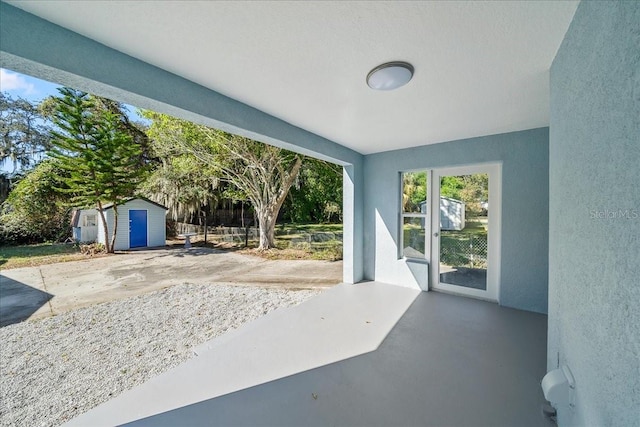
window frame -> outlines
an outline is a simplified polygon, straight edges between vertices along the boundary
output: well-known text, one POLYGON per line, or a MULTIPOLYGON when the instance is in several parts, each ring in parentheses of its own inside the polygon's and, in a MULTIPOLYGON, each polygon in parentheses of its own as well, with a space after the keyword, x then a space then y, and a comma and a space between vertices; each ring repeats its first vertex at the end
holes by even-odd
POLYGON ((83 222, 83 226, 86 227, 93 227, 97 226, 97 214, 88 214, 84 216, 83 222), (93 223, 91 226, 89 223, 89 218, 93 218, 93 223))

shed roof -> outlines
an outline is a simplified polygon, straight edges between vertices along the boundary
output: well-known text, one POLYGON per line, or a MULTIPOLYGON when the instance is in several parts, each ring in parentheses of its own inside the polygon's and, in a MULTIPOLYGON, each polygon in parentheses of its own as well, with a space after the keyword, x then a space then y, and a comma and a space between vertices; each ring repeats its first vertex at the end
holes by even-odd
MULTIPOLYGON (((160 204, 146 198, 142 197, 133 197, 123 201, 123 202, 117 205, 122 205, 129 202, 133 200, 141 200, 161 208, 165 210, 168 210, 168 208, 160 204)), ((113 203, 103 205, 103 210, 107 210, 112 208, 113 207, 113 203)))

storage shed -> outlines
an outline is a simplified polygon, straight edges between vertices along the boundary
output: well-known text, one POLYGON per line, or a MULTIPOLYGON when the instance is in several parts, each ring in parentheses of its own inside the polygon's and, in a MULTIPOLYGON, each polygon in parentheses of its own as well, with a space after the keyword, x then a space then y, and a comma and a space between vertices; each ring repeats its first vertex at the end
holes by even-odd
MULTIPOLYGON (((441 196, 439 209, 440 211, 440 226, 441 230, 455 231, 459 231, 464 229, 466 225, 465 216, 465 203, 459 200, 447 197, 441 196)), ((426 200, 420 203, 421 213, 427 213, 426 200)), ((425 227, 425 221, 423 218, 422 223, 422 227, 425 227)))
MULTIPOLYGON (((166 218, 167 208, 150 200, 139 197, 130 199, 118 205, 118 228, 114 246, 114 250, 126 250, 134 248, 165 246, 166 242, 166 218)), ((95 209, 80 210, 74 217, 74 240, 85 242, 91 242, 95 241, 105 244, 107 238, 112 239, 114 226, 114 213, 113 204, 103 206, 104 212, 108 227, 109 235, 106 239, 101 214, 95 209), (89 239, 93 230, 96 230, 93 239, 89 239), (95 214, 95 226, 91 226, 92 222, 95 214)))
POLYGON ((94 242, 97 240, 98 226, 97 228, 98 220, 98 213, 97 209, 84 209, 82 210, 74 210, 72 216, 71 223, 73 230, 73 238, 76 242, 87 243, 94 242))
POLYGON ((464 229, 466 225, 465 220, 465 203, 459 200, 446 197, 440 197, 440 224, 442 230, 454 230, 459 231, 464 229))

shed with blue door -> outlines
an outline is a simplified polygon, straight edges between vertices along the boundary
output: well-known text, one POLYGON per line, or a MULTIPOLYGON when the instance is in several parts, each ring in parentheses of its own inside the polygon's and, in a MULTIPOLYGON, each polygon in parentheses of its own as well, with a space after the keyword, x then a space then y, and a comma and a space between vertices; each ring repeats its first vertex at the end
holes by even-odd
MULTIPOLYGON (((148 199, 139 197, 130 199, 117 206, 118 216, 118 225, 114 247, 115 250, 125 250, 138 248, 166 246, 166 218, 167 208, 148 199)), ((113 234, 115 218, 113 204, 103 206, 110 239, 113 234)), ((104 244, 106 240, 101 216, 99 214, 97 219, 98 225, 97 241, 104 244)))

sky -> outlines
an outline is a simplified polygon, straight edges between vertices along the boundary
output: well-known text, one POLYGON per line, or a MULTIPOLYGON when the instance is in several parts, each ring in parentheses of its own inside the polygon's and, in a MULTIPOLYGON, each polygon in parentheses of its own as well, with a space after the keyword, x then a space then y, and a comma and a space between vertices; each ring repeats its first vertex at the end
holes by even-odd
MULTIPOLYGON (((33 103, 41 102, 46 97, 59 94, 57 90, 61 86, 50 82, 2 68, 0 68, 0 92, 7 93, 14 98, 21 97, 33 103)), ((144 120, 136 114, 136 108, 126 104, 129 118, 136 121, 144 120)), ((0 171, 4 171, 13 172, 13 165, 10 160, 0 166, 0 171)))
POLYGON ((33 102, 38 102, 50 95, 58 95, 57 88, 61 86, 52 83, 5 69, 0 68, 0 91, 8 93, 13 97, 21 97, 33 102))

